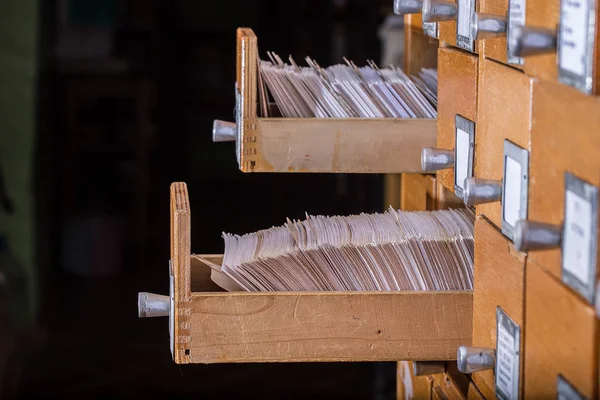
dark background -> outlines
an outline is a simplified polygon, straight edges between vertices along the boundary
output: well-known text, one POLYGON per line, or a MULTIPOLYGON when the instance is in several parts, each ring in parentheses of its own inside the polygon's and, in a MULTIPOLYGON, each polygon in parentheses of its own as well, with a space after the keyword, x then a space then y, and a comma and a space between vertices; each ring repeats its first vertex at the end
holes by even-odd
MULTIPOLYGON (((169 226, 169 184, 174 181, 187 181, 192 209, 192 251, 198 253, 222 253, 221 232, 244 233, 284 223, 286 217, 301 218, 305 212, 330 215, 380 211, 383 205, 383 178, 377 175, 275 174, 243 174, 238 170, 233 143, 211 143, 212 119, 233 120, 235 68, 235 30, 239 25, 253 28, 258 37, 261 56, 267 49, 300 60, 309 55, 323 65, 338 63, 343 55, 358 63, 381 57, 377 29, 391 8, 391 0, 204 1, 200 0, 46 0, 36 2, 35 110, 33 144, 34 261, 33 312, 30 320, 7 327, 12 345, 0 347, 0 389, 18 396, 129 398, 155 396, 186 398, 270 397, 275 398, 394 398, 395 364, 175 365, 170 357, 167 319, 137 319, 137 291, 168 293, 169 226)), ((24 279, 7 282, 11 292, 24 279)), ((9 184, 13 169, 3 169, 9 184)), ((5 190, 11 197, 11 184, 5 190)))

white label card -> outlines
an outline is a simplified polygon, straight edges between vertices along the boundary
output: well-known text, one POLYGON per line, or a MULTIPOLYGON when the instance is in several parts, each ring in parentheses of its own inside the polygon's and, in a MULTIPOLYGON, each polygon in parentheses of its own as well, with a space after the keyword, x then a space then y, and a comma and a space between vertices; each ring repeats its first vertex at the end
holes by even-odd
POLYGON ((498 307, 496 312, 497 316, 497 333, 496 354, 495 377, 496 394, 499 399, 518 399, 519 391, 520 363, 520 327, 517 325, 498 307))
POLYGON ((475 10, 474 0, 458 0, 457 21, 457 45, 462 48, 469 51, 473 51, 474 49, 471 27, 472 16, 475 10))
POLYGON ((504 196, 504 202, 503 207, 504 213, 503 217, 506 222, 513 227, 515 226, 517 221, 521 218, 521 202, 522 178, 522 169, 520 163, 519 163, 510 157, 505 157, 504 196))
MULTIPOLYGON (((526 7, 525 0, 509 0, 509 7, 508 30, 507 35, 510 36, 514 33, 513 28, 517 26, 521 26, 525 25, 525 13, 526 7)), ((523 58, 519 57, 511 57, 512 49, 508 49, 508 62, 512 64, 523 65, 523 58)), ((515 41, 509 39, 507 42, 508 47, 515 41)))
POLYGON ((586 74, 588 39, 588 26, 589 10, 587 0, 562 0, 561 5, 560 44, 559 67, 578 76, 583 76, 586 74))
POLYGON ((563 253, 563 268, 572 274, 579 280, 586 285, 590 284, 589 279, 590 260, 592 240, 592 231, 595 227, 591 227, 592 219, 592 207, 591 203, 571 190, 567 190, 565 197, 565 223, 563 253))
POLYGON ((455 183, 460 189, 464 190, 464 184, 465 180, 468 176, 469 165, 470 137, 468 133, 458 127, 456 130, 456 166, 455 175, 456 173, 455 183))
POLYGON ((515 345, 513 336, 508 331, 508 330, 499 324, 498 328, 497 349, 498 347, 497 359, 497 367, 496 371, 497 377, 497 386, 505 393, 510 393, 513 386, 513 381, 515 358, 514 349, 515 345))

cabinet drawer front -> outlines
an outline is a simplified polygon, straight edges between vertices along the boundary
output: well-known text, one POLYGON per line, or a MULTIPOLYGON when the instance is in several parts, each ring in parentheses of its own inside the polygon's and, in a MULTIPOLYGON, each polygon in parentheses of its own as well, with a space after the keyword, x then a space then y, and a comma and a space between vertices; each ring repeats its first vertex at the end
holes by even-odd
POLYGON ((598 371, 598 323, 593 307, 586 304, 575 294, 554 277, 535 264, 527 263, 526 312, 527 330, 525 336, 525 371, 524 398, 556 398, 557 379, 559 374, 563 377, 587 398, 596 398, 598 371))
MULTIPOLYGON (((503 179, 504 169, 504 140, 508 140, 520 147, 529 151, 531 111, 531 101, 532 79, 526 75, 505 65, 486 59, 481 63, 480 70, 477 122, 475 138, 475 176, 479 178, 497 180, 503 179)), ((476 206, 477 214, 483 214, 499 228, 501 224, 501 202, 495 202, 476 206)))
MULTIPOLYGON (((530 173, 531 179, 529 203, 529 220, 560 226, 564 222, 565 194, 565 173, 567 172, 596 187, 600 187, 600 129, 600 103, 596 98, 585 95, 570 87, 554 82, 540 82, 534 84, 533 97, 533 110, 531 144, 532 148, 530 173)), ((561 249, 541 251, 531 251, 528 255, 528 260, 541 266, 560 280, 561 276, 561 249)))
MULTIPOLYGON (((526 0, 526 26, 556 30, 559 22, 560 10, 560 0, 526 0)), ((523 70, 529 75, 544 80, 556 81, 558 77, 557 60, 557 54, 555 52, 547 54, 525 57, 524 60, 523 70)))
MULTIPOLYGON (((438 124, 437 147, 447 149, 455 149, 455 123, 457 114, 477 124, 477 81, 479 60, 477 56, 453 48, 440 48, 438 56, 438 124)), ((454 191, 454 169, 437 171, 437 177, 441 184, 449 190, 454 191)))
MULTIPOLYGON (((475 274, 473 301, 473 347, 496 348, 497 323, 496 314, 497 307, 501 307, 523 331, 524 297, 525 256, 517 251, 508 239, 503 236, 495 227, 479 216, 475 224, 475 258, 474 262, 475 274)), ((486 398, 494 398, 494 375, 492 369, 472 374, 473 381, 486 398)))

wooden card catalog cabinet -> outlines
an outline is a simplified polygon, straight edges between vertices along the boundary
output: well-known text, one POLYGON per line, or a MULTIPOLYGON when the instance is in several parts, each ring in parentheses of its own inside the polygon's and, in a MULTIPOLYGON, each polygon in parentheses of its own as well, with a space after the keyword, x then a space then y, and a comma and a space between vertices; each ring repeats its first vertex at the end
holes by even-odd
POLYGON ((512 64, 517 67, 523 64, 523 58, 507 55, 514 53, 514 49, 507 48, 515 42, 506 39, 514 33, 514 27, 525 24, 525 0, 481 0, 479 3, 479 10, 475 13, 472 21, 473 27, 473 35, 475 40, 480 40, 480 51, 486 58, 490 58, 500 62, 512 64))
POLYGON ((598 321, 593 307, 586 304, 574 293, 537 265, 527 263, 526 312, 527 331, 525 337, 525 347, 524 398, 585 398, 590 399, 597 398, 598 364, 598 321), (563 396, 568 392, 579 393, 579 396, 568 395, 567 397, 556 396, 559 390, 563 396))
POLYGON ((528 75, 545 80, 556 80, 558 76, 556 57, 556 30, 559 24, 560 8, 560 0, 525 0, 526 7, 525 16, 525 25, 512 30, 509 39, 514 42, 508 46, 514 51, 510 56, 523 58, 523 69, 528 75))
POLYGON ((471 342, 472 324, 472 292, 245 292, 233 287, 227 292, 218 289, 214 283, 223 275, 221 271, 222 255, 192 255, 190 251, 190 208, 186 184, 174 183, 171 187, 171 236, 170 297, 140 293, 140 316, 168 316, 172 355, 176 363, 296 362, 341 361, 454 360, 458 346, 471 342))
MULTIPOLYGON (((494 349, 497 358, 510 359, 509 372, 503 367, 496 370, 496 374, 503 373, 502 382, 506 382, 510 389, 506 389, 500 384, 501 389, 511 395, 513 391, 521 394, 522 368, 523 358, 515 355, 514 346, 518 349, 522 348, 524 313, 525 256, 516 250, 512 244, 494 227, 483 218, 478 217, 475 224, 475 246, 473 312, 473 348, 494 349), (496 341, 499 334, 502 340, 496 341)), ((496 391, 497 380, 492 369, 473 372, 472 378, 485 398, 493 398, 496 391)))
POLYGON ((423 169, 429 171, 437 170, 437 179, 444 187, 453 192, 457 186, 460 193, 464 187, 464 181, 456 177, 468 177, 472 175, 474 157, 473 152, 476 133, 477 99, 477 79, 479 62, 478 57, 456 49, 448 48, 440 48, 438 55, 438 127, 437 148, 424 150, 422 157, 423 169), (457 137, 459 146, 456 147, 457 137))
POLYGON ((533 114, 531 140, 532 151, 530 174, 531 178, 529 215, 528 220, 519 223, 518 246, 524 251, 529 251, 529 261, 540 266, 572 288, 590 303, 594 302, 596 283, 598 272, 598 194, 600 182, 600 101, 556 82, 539 82, 534 84, 533 95, 533 114))
POLYGON ((518 181, 518 174, 513 177, 514 162, 519 162, 521 178, 527 175, 527 155, 523 153, 529 151, 532 79, 519 71, 485 58, 480 65, 477 130, 475 137, 475 177, 479 180, 497 182, 497 185, 509 186, 510 194, 503 190, 503 195, 490 198, 477 198, 473 190, 471 204, 476 205, 477 214, 483 214, 494 224, 505 231, 511 239, 510 228, 515 223, 513 214, 526 213, 527 203, 521 204, 521 193, 526 196, 528 182, 518 181), (514 150, 518 154, 511 154, 514 150))
POLYGON ((596 0, 528 0, 526 8, 526 25, 516 29, 511 37, 514 54, 525 57, 524 70, 531 75, 546 80, 556 80, 573 87, 587 94, 597 94, 597 77, 600 72, 597 67, 598 47, 598 13, 596 0))
POLYGON ((239 167, 244 172, 336 172, 359 173, 388 173, 421 172, 420 157, 422 148, 434 145, 436 134, 436 119, 358 118, 339 119, 329 118, 259 118, 258 113, 258 41, 253 31, 247 28, 239 28, 237 35, 236 124, 221 124, 216 121, 213 131, 215 141, 235 141, 239 167))

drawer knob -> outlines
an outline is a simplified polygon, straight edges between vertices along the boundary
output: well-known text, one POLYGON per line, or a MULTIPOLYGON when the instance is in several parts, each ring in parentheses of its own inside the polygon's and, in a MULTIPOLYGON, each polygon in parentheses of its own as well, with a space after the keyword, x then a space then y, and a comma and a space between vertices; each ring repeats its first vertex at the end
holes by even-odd
POLYGON ((429 172, 451 168, 454 166, 454 151, 445 149, 433 148, 423 148, 421 156, 421 167, 423 172, 429 172))
POLYGON ((237 135, 237 127, 236 123, 218 120, 214 120, 213 127, 213 142, 225 142, 236 141, 237 135))
POLYGON ((423 0, 422 14, 422 18, 424 22, 438 22, 455 20, 457 15, 457 6, 454 1, 438 0, 423 0))
POLYGON ((423 0, 394 0, 394 13, 399 15, 412 14, 419 14, 422 12, 423 0))
POLYGON ((470 206, 500 201, 502 197, 502 181, 482 179, 471 177, 465 179, 464 198, 465 204, 470 206))
POLYGON ((463 373, 470 373, 492 369, 495 367, 495 351, 494 349, 460 346, 457 352, 457 362, 458 370, 463 373))
POLYGON ((165 316, 169 316, 170 312, 170 297, 146 292, 139 292, 138 295, 138 313, 140 318, 159 317, 165 316))
POLYGON ((551 29, 527 27, 528 26, 515 26, 510 38, 511 43, 508 47, 511 51, 510 57, 525 57, 534 55, 551 53, 556 51, 557 43, 557 38, 556 31, 551 29))
POLYGON ((413 364, 413 372, 415 376, 422 376, 443 373, 446 371, 446 363, 443 361, 414 361, 413 364))
POLYGON ((504 16, 486 13, 475 12, 473 13, 471 29, 472 29, 472 37, 476 40, 490 39, 499 37, 506 36, 507 26, 507 18, 504 16))
POLYGON ((562 230, 561 226, 525 220, 518 220, 515 226, 513 242, 516 248, 520 251, 525 252, 530 251, 554 249, 560 247, 561 243, 562 230))

